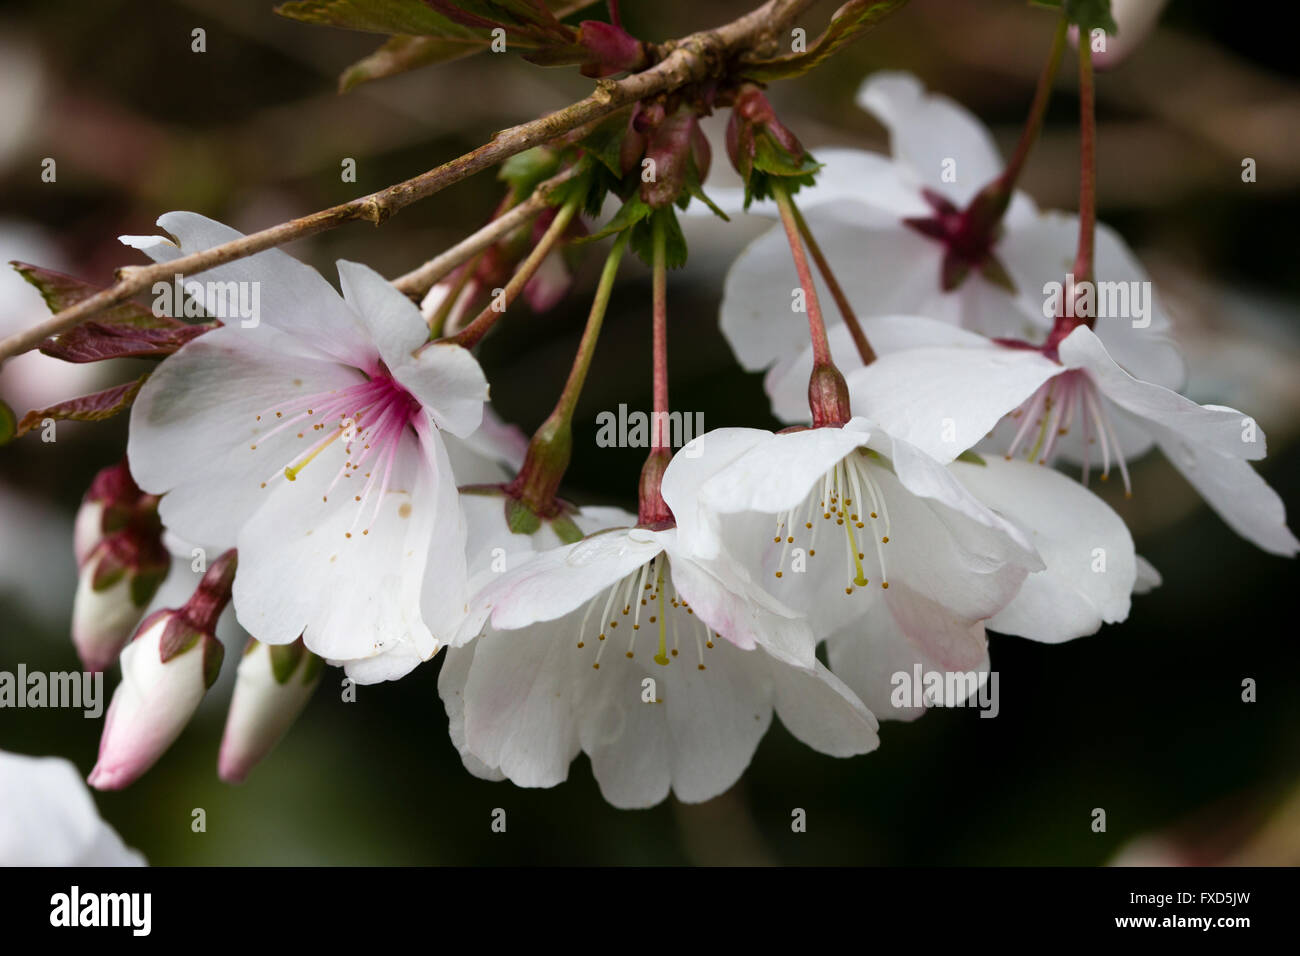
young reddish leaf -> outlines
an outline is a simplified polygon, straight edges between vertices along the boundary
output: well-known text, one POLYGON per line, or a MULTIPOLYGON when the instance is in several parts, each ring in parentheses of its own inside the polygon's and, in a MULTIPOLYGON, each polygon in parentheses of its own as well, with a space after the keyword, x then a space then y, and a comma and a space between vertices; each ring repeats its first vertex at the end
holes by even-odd
MULTIPOLYGON (((422 0, 297 0, 275 7, 276 14, 303 22, 391 35, 377 51, 351 65, 340 77, 339 90, 344 93, 367 81, 394 75, 423 66, 453 61, 487 49, 493 38, 491 30, 497 21, 469 12, 464 4, 447 5, 448 14, 438 11, 439 3, 422 0)), ((511 49, 529 49, 568 39, 572 29, 561 24, 558 20, 592 4, 597 0, 559 0, 539 9, 531 0, 521 5, 505 5, 495 11, 524 29, 513 31, 508 44, 511 49)))
MULTIPOLYGON (((74 277, 52 270, 14 260, 10 263, 19 274, 39 291, 51 312, 56 313, 104 290, 74 277)), ((164 328, 176 320, 156 316, 149 310, 134 302, 127 301, 98 313, 100 322, 128 325, 137 328, 164 328)))
POLYGON ((39 426, 46 419, 86 421, 97 421, 107 419, 130 407, 139 390, 148 377, 148 372, 136 380, 93 394, 67 400, 41 410, 30 411, 18 423, 14 437, 18 437, 39 426))
MULTIPOLYGON (((158 357, 170 354, 195 337, 220 325, 217 321, 192 325, 167 316, 158 316, 137 303, 128 301, 104 311, 96 317, 43 342, 39 348, 44 354, 73 363, 85 363, 120 357, 158 357)), ((24 279, 37 288, 49 308, 55 312, 69 307, 103 290, 74 277, 27 263, 13 262, 14 267, 24 279)))
POLYGON ((219 326, 220 321, 191 325, 169 319, 172 325, 162 328, 139 328, 93 320, 87 321, 54 338, 48 339, 39 347, 42 353, 71 363, 85 363, 124 357, 163 357, 173 353, 192 339, 219 326))

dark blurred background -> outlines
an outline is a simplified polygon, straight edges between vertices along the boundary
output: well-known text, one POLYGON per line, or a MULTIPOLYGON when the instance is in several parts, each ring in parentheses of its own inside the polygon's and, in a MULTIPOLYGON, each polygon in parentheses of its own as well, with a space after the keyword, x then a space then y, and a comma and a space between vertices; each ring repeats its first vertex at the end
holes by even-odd
MULTIPOLYGON (((1097 864, 1116 861, 1300 863, 1300 671, 1295 642, 1295 567, 1236 538, 1157 455, 1137 466, 1133 500, 1114 499, 1165 584, 1135 602, 1129 622, 1061 647, 994 635, 991 654, 1001 677, 1001 716, 982 721, 974 711, 934 711, 913 725, 884 724, 879 752, 844 762, 811 752, 775 723, 740 785, 712 803, 625 813, 603 803, 582 756, 564 786, 542 792, 477 781, 459 766, 436 690, 437 659, 399 683, 359 688, 357 703, 342 704, 335 670, 280 748, 239 788, 219 784, 214 769, 237 647, 192 726, 152 771, 124 793, 96 795, 102 814, 155 864, 507 863, 1097 864), (489 830, 494 807, 507 809, 508 833, 489 830), (207 833, 190 832, 191 809, 207 810, 207 833), (790 832, 794 807, 808 811, 807 833, 790 832), (1242 703, 1241 681, 1258 681, 1258 702, 1242 703), (1107 810, 1107 832, 1090 829, 1095 807, 1107 810)), ((154 232, 153 219, 168 209, 193 209, 249 232, 417 174, 481 143, 494 131, 571 102, 591 86, 574 72, 485 55, 335 93, 339 71, 379 45, 379 37, 287 21, 265 0, 33 0, 0 6, 0 252, 108 284, 114 266, 138 260, 115 236, 154 232), (342 158, 357 159, 357 183, 339 181, 342 158), (57 159, 57 183, 40 182, 42 158, 57 159), (207 30, 207 53, 190 52, 193 28, 207 30)), ((1169 301, 1192 368, 1191 397, 1246 409, 1268 433, 1270 454, 1260 470, 1300 514, 1300 334, 1294 222, 1300 221, 1300 97, 1293 34, 1266 14, 1208 0, 1175 0, 1138 54, 1098 80, 1101 217, 1124 233, 1169 301), (1257 159, 1258 182, 1241 183, 1241 160, 1257 159)), ((805 143, 887 147, 883 130, 852 104, 857 85, 872 69, 909 69, 989 122, 1004 153, 1014 144, 1051 36, 1054 15, 1017 0, 916 0, 816 73, 775 87, 771 98, 805 143)), ((76 669, 68 627, 72 591, 71 516, 93 473, 123 453, 126 417, 98 425, 62 425, 52 445, 33 434, 0 451, 0 669, 76 669)), ((715 323, 727 263, 764 225, 754 221, 693 226, 690 263, 670 278, 672 388, 675 407, 703 411, 709 425, 772 425, 759 377, 738 371, 715 323)), ((594 417, 600 409, 649 407, 649 281, 644 268, 626 265, 583 403, 567 494, 576 501, 631 504, 642 452, 595 448, 594 417)), ((483 222, 501 193, 487 173, 407 209, 378 229, 357 223, 287 248, 332 276, 336 257, 358 259, 393 277, 419 264, 483 222)), ((569 300, 549 315, 519 319, 482 352, 499 412, 528 431, 541 422, 559 390, 580 331, 600 254, 593 249, 569 300)), ((1043 207, 1074 209, 1077 184, 1077 104, 1068 52, 1042 138, 1022 181, 1043 207)), ((90 770, 101 725, 66 710, 0 710, 0 749, 63 756, 90 770)), ((33 355, 6 366, 0 392, 18 413, 128 378, 130 367, 74 367, 33 355)), ((634 34, 657 41, 729 20, 749 3, 628 0, 623 21, 634 34)), ((45 314, 33 291, 6 276, 0 285, 0 334, 45 314)), ((813 36, 838 4, 823 1, 804 21, 813 36)))

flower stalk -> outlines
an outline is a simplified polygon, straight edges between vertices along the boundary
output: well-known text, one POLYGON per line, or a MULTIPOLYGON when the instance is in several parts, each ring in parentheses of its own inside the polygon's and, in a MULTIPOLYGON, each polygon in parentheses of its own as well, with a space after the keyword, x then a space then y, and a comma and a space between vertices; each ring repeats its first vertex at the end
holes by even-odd
MULTIPOLYGON (((1090 49, 1088 43, 1080 43, 1079 48, 1080 143, 1080 184, 1078 249, 1073 269, 1076 282, 1092 281, 1094 269, 1094 248, 1096 217, 1096 145, 1095 94, 1090 49)), ((1089 316, 1086 323, 1091 327, 1096 317, 1089 316)))
POLYGON ((1068 19, 1063 12, 1058 19, 1047 61, 1040 74, 1030 110, 1017 145, 999 181, 1003 188, 1007 203, 1018 181, 1030 153, 1041 131, 1052 88, 1062 60, 1068 31, 1068 19))
POLYGON ((466 348, 471 348, 483 338, 516 299, 535 274, 547 256, 558 244, 578 210, 580 200, 576 198, 567 202, 561 207, 537 244, 519 266, 503 290, 464 329, 452 336, 447 340, 466 348))
POLYGON ((652 324, 653 350, 653 410, 651 430, 651 449, 640 477, 638 518, 639 524, 649 527, 667 524, 674 519, 662 496, 661 487, 663 474, 671 458, 671 441, 668 416, 669 408, 667 358, 666 245, 665 218, 657 213, 652 220, 652 324))
POLYGON ((864 366, 874 361, 876 356, 847 297, 832 270, 798 205, 791 199, 790 204, 798 230, 828 288, 846 326, 849 330, 864 366))
POLYGON ((603 267, 584 331, 567 380, 554 409, 533 436, 520 472, 507 488, 507 493, 521 501, 539 516, 551 516, 559 510, 555 497, 570 460, 572 449, 572 418, 592 363, 615 280, 630 234, 625 230, 616 239, 603 267))
POLYGON ((832 360, 828 338, 814 280, 801 237, 796 210, 788 189, 781 180, 773 178, 772 191, 780 213, 804 297, 813 352, 814 365, 809 387, 809 397, 813 427, 842 425, 851 418, 848 390, 844 379, 832 360))

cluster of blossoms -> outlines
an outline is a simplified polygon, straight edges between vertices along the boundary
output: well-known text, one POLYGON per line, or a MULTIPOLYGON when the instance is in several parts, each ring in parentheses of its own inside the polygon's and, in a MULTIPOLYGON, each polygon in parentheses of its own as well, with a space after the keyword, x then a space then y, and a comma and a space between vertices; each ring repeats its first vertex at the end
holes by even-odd
MULTIPOLYGON (((584 139, 534 152, 510 169, 510 208, 559 167, 571 174, 544 216, 436 283, 420 305, 368 267, 339 261, 339 285, 274 249, 213 267, 193 294, 215 316, 225 289, 251 284, 261 289, 261 322, 226 321, 175 344, 133 398, 127 461, 98 477, 78 519, 77 645, 88 669, 123 665, 91 784, 115 789, 139 777, 177 737, 222 666, 218 621, 228 602, 247 635, 220 760, 222 778, 240 781, 294 721, 329 664, 360 684, 399 679, 436 656, 451 738, 470 773, 531 788, 558 785, 582 751, 606 799, 620 808, 709 799, 735 783, 775 714, 801 742, 839 758, 876 749, 880 719, 914 719, 926 704, 894 695, 897 673, 989 674, 987 630, 1054 644, 1126 619, 1132 596, 1159 583, 1119 516, 1087 486, 1092 472, 1130 484, 1127 462, 1157 446, 1233 529, 1271 554, 1296 554, 1280 500, 1248 463, 1265 455, 1264 435, 1244 413, 1183 398, 1184 371, 1159 299, 1145 318, 1099 314, 1087 289, 1103 282, 1150 284, 1119 235, 1093 221, 1087 161, 1079 216, 1041 210, 1015 187, 1043 105, 1007 165, 974 117, 905 74, 875 73, 857 98, 890 131, 892 155, 831 148, 812 158, 753 83, 636 104, 584 139), (716 428, 673 452, 668 435, 667 272, 686 255, 675 207, 778 217, 780 222, 743 252, 727 277, 720 324, 741 365, 761 373, 781 430, 716 428), (557 496, 573 444, 573 409, 590 368, 620 262, 630 248, 653 269, 655 418, 634 511, 575 505, 557 496), (529 442, 493 417, 475 346, 521 294, 537 308, 552 304, 571 284, 565 257, 584 242, 614 236, 572 371, 555 410, 529 442), (719 105, 732 108, 726 147, 745 189, 703 191, 711 160, 698 118, 719 105), (158 604, 159 582, 191 575, 193 554, 217 554, 187 602, 158 604), (588 235, 579 220, 612 194, 623 206, 606 227, 588 235), (1040 289, 1068 289, 1045 309, 1040 289), (505 278, 504 302, 483 300, 505 278)), ((160 263, 239 240, 236 231, 193 213, 170 212, 157 222, 167 236, 123 239, 160 263)), ((1092 152, 1090 98, 1082 127, 1092 152)))

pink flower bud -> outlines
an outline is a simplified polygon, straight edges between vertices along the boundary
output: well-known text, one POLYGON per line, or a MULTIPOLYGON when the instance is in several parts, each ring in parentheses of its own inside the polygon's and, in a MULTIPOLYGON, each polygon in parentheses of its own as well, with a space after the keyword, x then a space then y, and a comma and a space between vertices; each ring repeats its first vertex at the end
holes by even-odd
POLYGON ((799 139, 777 119, 775 111, 766 97, 757 86, 746 84, 736 95, 726 133, 726 143, 729 157, 734 167, 747 183, 753 171, 755 158, 759 155, 760 138, 766 141, 762 145, 776 153, 788 166, 799 167, 807 155, 799 139))
POLYGON ((594 78, 607 76, 622 72, 639 70, 648 63, 643 44, 618 26, 601 21, 586 20, 579 24, 577 42, 589 52, 591 58, 582 65, 580 72, 585 76, 594 78))
POLYGON ((641 199, 653 208, 664 208, 675 203, 687 185, 688 164, 693 158, 694 134, 698 127, 698 120, 695 114, 687 110, 681 110, 661 122, 650 135, 645 154, 646 158, 653 161, 655 173, 653 180, 641 184, 641 199))
POLYGON ((77 515, 74 531, 74 548, 80 570, 78 588, 74 600, 72 630, 74 643, 86 669, 99 672, 111 665, 130 636, 170 568, 170 556, 162 542, 162 530, 157 511, 158 497, 143 493, 132 478, 125 460, 98 472, 87 491, 77 515))
POLYGON ((105 512, 104 503, 86 498, 79 507, 74 524, 74 553, 78 567, 84 565, 94 548, 103 539, 102 523, 105 512))
POLYGON ((105 720, 98 760, 87 781, 99 790, 123 789, 149 769, 181 733, 219 672, 224 650, 215 636, 216 621, 230 598, 235 568, 235 553, 232 549, 212 564, 189 601, 182 608, 157 611, 146 619, 121 655, 123 679, 116 689, 105 720))
POLYGON ((147 510, 156 509, 156 498, 144 494, 135 483, 125 459, 98 472, 86 492, 76 517, 74 532, 74 550, 78 566, 84 564, 93 549, 105 536, 122 528, 130 521, 133 513, 142 507, 147 510))
POLYGON ((306 705, 321 678, 324 662, 305 648, 300 638, 292 644, 274 646, 250 639, 239 667, 220 752, 218 770, 220 778, 227 783, 242 783, 253 767, 266 757, 284 735, 306 705))
POLYGON ((134 542, 122 532, 100 541, 91 551, 81 568, 78 585, 73 604, 72 637, 79 656, 87 670, 98 672, 110 667, 139 623, 145 609, 169 570, 170 559, 160 542, 134 542))

